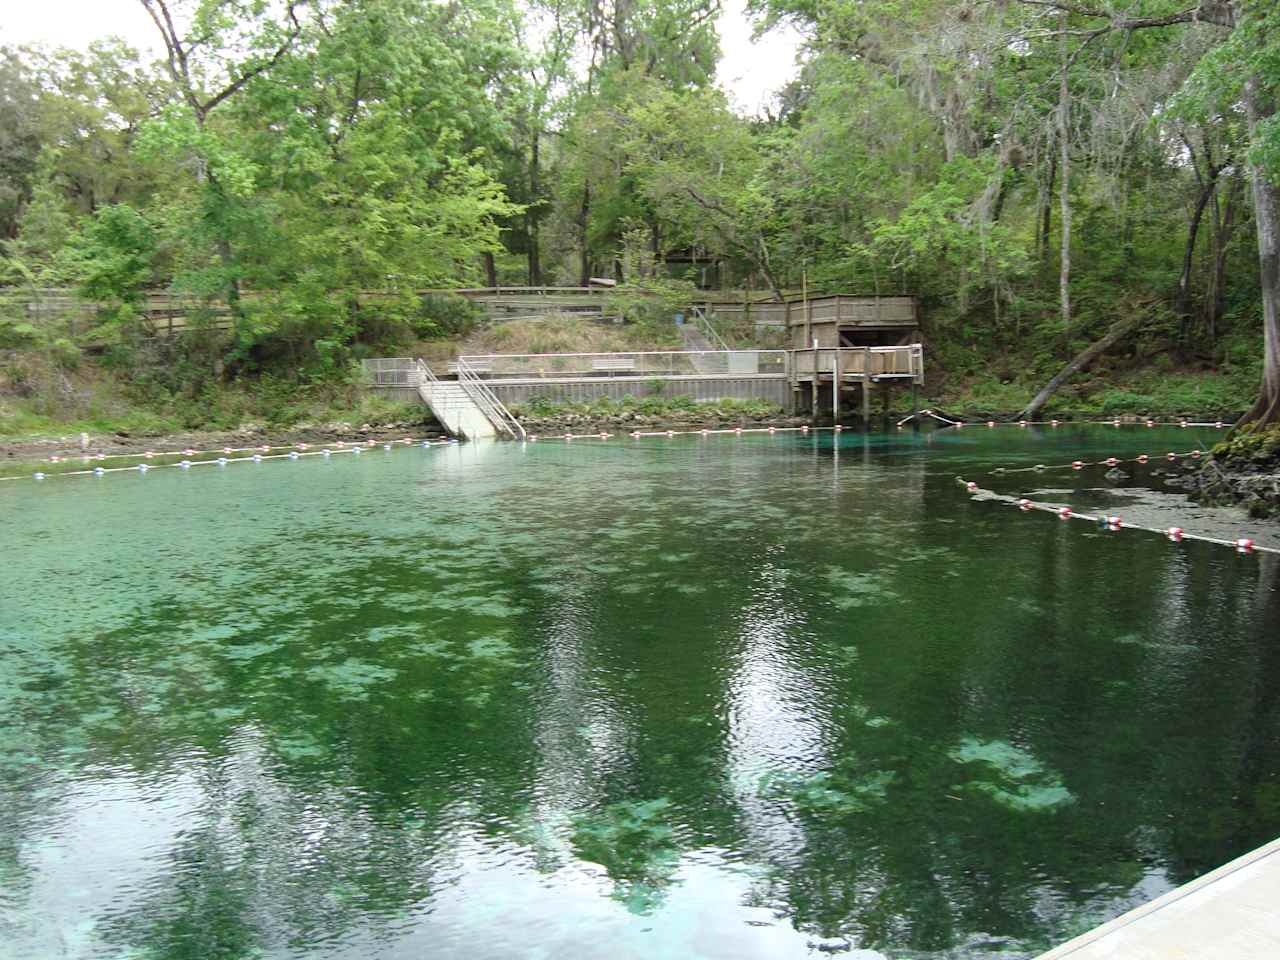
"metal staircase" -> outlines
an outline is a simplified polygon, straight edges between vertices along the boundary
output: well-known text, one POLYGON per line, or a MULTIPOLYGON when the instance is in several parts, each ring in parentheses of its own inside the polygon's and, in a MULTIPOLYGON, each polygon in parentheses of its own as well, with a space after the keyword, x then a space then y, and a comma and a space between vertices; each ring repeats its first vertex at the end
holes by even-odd
POLYGON ((416 384, 419 395, 450 434, 469 440, 505 435, 513 439, 525 439, 525 430, 465 361, 458 361, 458 378, 457 382, 440 380, 420 358, 415 362, 416 384))

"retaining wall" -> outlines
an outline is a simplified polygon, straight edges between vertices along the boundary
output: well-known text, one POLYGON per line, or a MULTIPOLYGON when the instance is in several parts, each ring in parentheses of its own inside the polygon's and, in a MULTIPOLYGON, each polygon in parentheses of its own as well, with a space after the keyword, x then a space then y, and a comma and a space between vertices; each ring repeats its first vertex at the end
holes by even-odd
POLYGON ((726 398, 761 399, 784 406, 788 399, 788 383, 783 375, 759 375, 747 377, 665 377, 660 380, 640 377, 618 377, 582 378, 566 381, 492 379, 485 382, 505 405, 526 403, 536 397, 558 400, 587 400, 605 397, 620 399, 628 395, 638 398, 648 396, 689 396, 697 400, 715 400, 726 398))

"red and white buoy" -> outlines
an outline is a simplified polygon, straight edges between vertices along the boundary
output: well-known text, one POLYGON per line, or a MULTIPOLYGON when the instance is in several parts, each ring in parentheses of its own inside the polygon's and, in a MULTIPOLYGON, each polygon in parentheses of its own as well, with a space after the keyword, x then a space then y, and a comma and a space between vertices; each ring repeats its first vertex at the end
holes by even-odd
POLYGON ((1183 532, 1182 528, 1174 526, 1167 529, 1166 531, 1166 535, 1169 540, 1176 543, 1181 541, 1183 536, 1183 532))
POLYGON ((1166 459, 1170 461, 1175 461, 1178 455, 1173 452, 1168 452, 1166 455, 1166 459))
POLYGON ((1058 511, 1058 515, 1061 520, 1071 520, 1072 514, 1070 507, 1063 506, 1058 511))
POLYGON ((1029 499, 1023 498, 1018 501, 1019 508, 1025 511, 1030 511, 1033 507, 1033 503, 1029 499))
POLYGON ((1135 458, 1137 463, 1142 464, 1146 464, 1148 461, 1148 455, 1144 454, 1140 454, 1135 458))
POLYGON ((1235 541, 1235 546, 1238 552, 1243 553, 1247 553, 1252 551, 1254 547, 1254 541, 1249 538, 1240 538, 1235 541))
POLYGON ((1075 470, 1081 470, 1084 465, 1083 461, 1077 460, 1072 462, 1071 467, 1075 470))
POLYGON ((1116 457, 1109 457, 1103 462, 1109 466, 1114 467, 1118 465, 1119 461, 1116 457))
POLYGON ((970 481, 966 483, 966 488, 968 492, 972 493, 978 491, 978 485, 975 481, 970 481))

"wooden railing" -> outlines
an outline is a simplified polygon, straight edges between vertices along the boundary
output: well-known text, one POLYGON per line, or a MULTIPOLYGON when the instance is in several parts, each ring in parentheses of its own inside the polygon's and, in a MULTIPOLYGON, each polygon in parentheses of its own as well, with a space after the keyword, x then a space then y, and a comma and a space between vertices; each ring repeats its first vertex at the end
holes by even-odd
POLYGON ((850 348, 818 348, 792 351, 793 374, 805 378, 820 374, 874 380, 910 380, 921 383, 924 375, 923 348, 918 343, 903 346, 850 348))

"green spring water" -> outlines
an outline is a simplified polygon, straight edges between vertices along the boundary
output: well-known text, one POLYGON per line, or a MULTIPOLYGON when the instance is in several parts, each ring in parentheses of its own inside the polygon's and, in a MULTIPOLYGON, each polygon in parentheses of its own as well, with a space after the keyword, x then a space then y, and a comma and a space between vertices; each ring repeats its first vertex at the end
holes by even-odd
POLYGON ((0 508, 0 958, 791 958, 826 949, 866 958, 1029 957, 1280 834, 1280 567, 1276 558, 1093 528, 968 499, 953 478, 963 474, 1019 494, 1016 483, 1080 483, 1083 476, 988 478, 991 467, 1209 446, 1214 432, 1014 428, 915 435, 792 435, 473 445, 4 485, 0 508))

